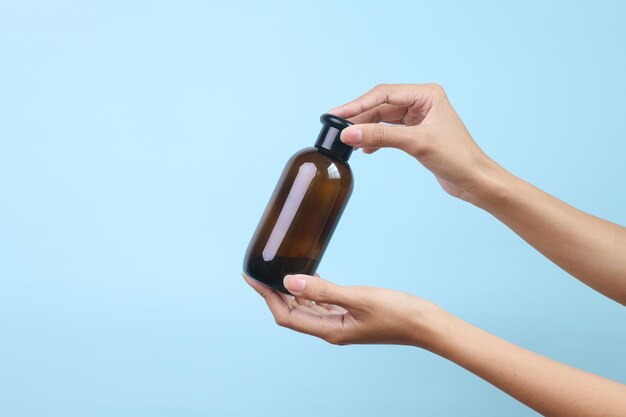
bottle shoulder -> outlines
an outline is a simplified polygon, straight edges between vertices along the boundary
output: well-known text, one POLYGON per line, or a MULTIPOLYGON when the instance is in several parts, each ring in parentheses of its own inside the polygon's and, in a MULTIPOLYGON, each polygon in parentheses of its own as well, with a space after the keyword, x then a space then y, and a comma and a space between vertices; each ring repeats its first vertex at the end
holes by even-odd
POLYGON ((352 171, 348 163, 332 157, 322 152, 314 147, 308 147, 296 152, 291 158, 288 163, 289 166, 294 167, 299 167, 309 163, 315 166, 317 173, 323 177, 330 179, 341 179, 347 182, 352 182, 352 171))
POLYGON ((291 157, 290 161, 297 161, 295 160, 301 161, 314 160, 316 157, 317 152, 318 154, 317 148, 313 147, 308 147, 302 149, 298 151, 291 157))

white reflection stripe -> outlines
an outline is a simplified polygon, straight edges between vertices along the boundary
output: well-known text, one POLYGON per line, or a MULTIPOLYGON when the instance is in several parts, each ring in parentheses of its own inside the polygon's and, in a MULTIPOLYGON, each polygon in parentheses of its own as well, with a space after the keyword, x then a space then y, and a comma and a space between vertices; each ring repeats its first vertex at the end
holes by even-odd
POLYGON ((269 261, 274 258, 299 208, 313 178, 314 178, 317 170, 313 163, 307 162, 300 166, 298 173, 290 190, 288 196, 276 222, 265 247, 262 254, 264 260, 269 261))

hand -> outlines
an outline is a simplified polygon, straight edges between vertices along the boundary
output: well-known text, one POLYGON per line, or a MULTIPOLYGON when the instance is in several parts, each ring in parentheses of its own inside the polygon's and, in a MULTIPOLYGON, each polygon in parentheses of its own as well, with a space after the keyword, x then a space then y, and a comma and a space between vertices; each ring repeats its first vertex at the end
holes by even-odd
POLYGON ((287 275, 283 283, 294 296, 282 294, 244 275, 245 279, 265 300, 279 325, 301 332, 320 337, 334 344, 341 345, 359 343, 388 343, 420 346, 454 362, 479 376, 543 415, 558 416, 626 416, 626 386, 571 367, 546 358, 489 334, 451 315, 429 302, 405 293, 372 287, 349 287, 336 285, 320 278, 306 275, 287 275))
POLYGON ((379 288, 359 286, 342 286, 334 284, 317 276, 299 275, 287 275, 284 279, 284 285, 294 296, 282 294, 244 275, 244 279, 264 298, 278 325, 297 331, 319 337, 333 344, 341 345, 352 344, 398 344, 428 347, 432 341, 431 319, 440 309, 430 302, 406 293, 379 288))
POLYGON ((344 143, 363 148, 365 153, 372 153, 382 147, 393 147, 403 150, 411 155, 434 174, 444 190, 454 196, 478 205, 480 197, 491 187, 496 186, 493 178, 503 170, 479 148, 450 103, 442 87, 436 84, 423 84, 389 85, 381 84, 354 100, 329 111, 337 116, 348 118, 357 125, 344 129, 341 138, 344 143), (392 123, 399 126, 378 124, 380 122, 392 123))

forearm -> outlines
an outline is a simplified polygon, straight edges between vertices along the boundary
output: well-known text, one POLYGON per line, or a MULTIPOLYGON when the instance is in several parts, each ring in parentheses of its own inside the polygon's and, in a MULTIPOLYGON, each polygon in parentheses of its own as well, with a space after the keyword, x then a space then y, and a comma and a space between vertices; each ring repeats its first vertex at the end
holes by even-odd
POLYGON ((539 251, 562 268, 591 287, 623 304, 626 304, 626 228, 583 212, 546 193, 526 182, 516 177, 494 163, 489 173, 483 176, 483 185, 470 202, 488 211, 539 251))
POLYGON ((430 323, 432 337, 427 349, 460 365, 545 416, 626 416, 626 386, 618 383, 562 364, 519 347, 483 331, 441 310, 433 314, 430 323))

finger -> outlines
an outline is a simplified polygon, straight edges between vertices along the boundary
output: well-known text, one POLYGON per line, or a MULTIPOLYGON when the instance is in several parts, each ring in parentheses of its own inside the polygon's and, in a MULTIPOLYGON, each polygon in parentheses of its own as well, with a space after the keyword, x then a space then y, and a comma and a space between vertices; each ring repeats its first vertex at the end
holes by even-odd
POLYGON ((317 301, 319 302, 314 303, 318 306, 322 307, 326 309, 328 309, 333 305, 331 304, 321 302, 317 301))
POLYGON ((337 313, 344 314, 348 312, 347 310, 339 306, 331 304, 319 302, 315 303, 316 307, 320 307, 325 309, 325 313, 337 313))
POLYGON ((364 147, 363 152, 367 154, 372 154, 379 150, 381 148, 365 148, 364 147))
MULTIPOLYGON (((343 314, 348 312, 344 309, 340 307, 330 304, 319 301, 315 303, 315 305, 323 308, 328 312, 337 313, 341 313, 343 314)), ((316 272, 314 275, 316 277, 321 278, 319 273, 316 272)))
POLYGON ((294 299, 296 304, 295 305, 316 314, 325 313, 327 313, 327 310, 322 307, 318 306, 314 301, 299 297, 295 297, 294 299))
POLYGON ((340 139, 345 143, 349 145, 356 145, 362 148, 366 149, 388 147, 398 148, 408 152, 412 149, 416 138, 422 128, 419 126, 406 127, 402 126, 392 126, 374 123, 369 123, 350 126, 342 131, 340 139))
POLYGON ((287 305, 295 304, 294 303, 294 298, 292 295, 281 292, 276 291, 276 292, 284 301, 287 305))
POLYGON ((301 311, 306 312, 310 314, 319 315, 332 313, 330 311, 312 302, 308 305, 296 304, 293 308, 301 311))
POLYGON ((323 303, 336 304, 351 305, 354 300, 349 287, 340 286, 323 279, 321 277, 298 274, 296 275, 287 275, 284 279, 284 285, 290 292, 296 296, 323 303))
POLYGON ((329 309, 328 307, 329 312, 334 313, 340 314, 344 314, 348 313, 348 310, 340 306, 336 305, 330 305, 329 309))
POLYGON ((324 308, 316 304, 314 301, 305 299, 306 298, 299 297, 295 297, 294 299, 297 305, 309 309, 314 312, 318 313, 322 313, 329 312, 324 308))
POLYGON ((439 86, 435 84, 380 84, 356 99, 332 110, 330 112, 338 116, 345 118, 351 118, 383 104, 390 104, 396 106, 410 107, 417 105, 425 105, 429 103, 431 98, 443 94, 443 89, 439 86))
POLYGON ((310 309, 318 314, 328 314, 329 312, 329 310, 328 309, 313 302, 313 303, 309 305, 309 307, 310 309))
POLYGON ((331 336, 341 332, 343 327, 343 323, 342 314, 327 314, 322 315, 306 311, 303 306, 297 306, 288 316, 277 319, 277 323, 282 326, 300 332, 319 337, 326 340, 331 336))
POLYGON ((320 315, 309 311, 306 307, 295 304, 294 310, 290 310, 287 303, 293 301, 294 297, 280 293, 251 278, 244 274, 242 274, 247 283, 263 297, 267 304, 277 324, 284 327, 300 332, 326 339, 337 332, 343 326, 343 321, 340 314, 326 315, 326 318, 320 315))
POLYGON ((295 302, 300 305, 307 306, 308 306, 313 303, 311 300, 308 300, 301 297, 295 297, 295 302))
MULTIPOLYGON (((324 314, 330 314, 328 313, 339 314, 344 314, 348 312, 349 311, 344 308, 333 304, 324 303, 320 302, 316 302, 314 306, 320 307, 325 309, 324 314)), ((321 313, 321 310, 317 310, 320 311, 321 313)))
POLYGON ((271 288, 266 286, 246 275, 242 274, 247 283, 256 291, 260 294, 265 301, 273 315, 277 323, 278 323, 281 318, 289 314, 290 310, 289 306, 279 293, 271 288))
POLYGON ((384 104, 350 118, 350 121, 355 124, 384 122, 398 124, 402 122, 402 120, 406 114, 407 110, 406 106, 396 106, 388 104, 384 104))
POLYGON ((268 293, 272 291, 273 290, 269 287, 250 277, 244 273, 242 273, 242 275, 245 281, 260 295, 264 298, 268 295, 268 293))

